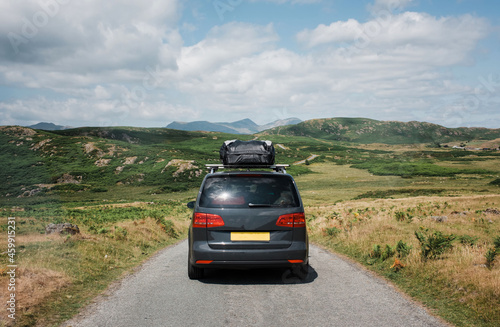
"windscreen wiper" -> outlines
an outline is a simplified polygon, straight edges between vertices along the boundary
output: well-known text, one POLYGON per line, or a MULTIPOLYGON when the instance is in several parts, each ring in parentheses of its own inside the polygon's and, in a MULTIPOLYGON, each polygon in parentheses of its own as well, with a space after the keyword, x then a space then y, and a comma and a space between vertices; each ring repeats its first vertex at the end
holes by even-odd
POLYGON ((276 204, 259 204, 249 203, 248 206, 251 207, 279 207, 282 205, 276 204))

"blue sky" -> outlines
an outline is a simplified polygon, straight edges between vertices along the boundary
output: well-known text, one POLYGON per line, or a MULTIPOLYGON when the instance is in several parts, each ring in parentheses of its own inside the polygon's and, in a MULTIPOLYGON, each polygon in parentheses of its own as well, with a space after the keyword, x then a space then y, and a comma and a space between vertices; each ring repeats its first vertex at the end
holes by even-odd
POLYGON ((359 1, 295 0, 154 0, 146 2, 83 0, 33 0, 19 1, 9 0, 0 2, 0 125, 29 125, 44 121, 70 126, 121 126, 162 127, 173 121, 232 121, 249 118, 260 124, 289 117, 297 117, 303 120, 332 117, 364 117, 382 120, 426 121, 450 127, 473 126, 500 128, 500 2, 491 0, 381 0, 359 1))

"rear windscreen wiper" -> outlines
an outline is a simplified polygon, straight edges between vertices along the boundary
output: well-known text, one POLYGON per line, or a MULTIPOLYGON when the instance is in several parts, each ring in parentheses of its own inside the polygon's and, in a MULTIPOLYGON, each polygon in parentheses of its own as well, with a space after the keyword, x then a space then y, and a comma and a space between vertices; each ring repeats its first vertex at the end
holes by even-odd
POLYGON ((280 207, 280 205, 274 204, 259 204, 249 203, 248 206, 251 207, 280 207))

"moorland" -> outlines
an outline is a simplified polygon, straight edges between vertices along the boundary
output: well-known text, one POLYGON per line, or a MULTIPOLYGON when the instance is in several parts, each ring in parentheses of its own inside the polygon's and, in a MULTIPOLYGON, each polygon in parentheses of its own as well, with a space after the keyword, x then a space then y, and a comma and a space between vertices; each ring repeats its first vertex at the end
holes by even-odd
MULTIPOLYGON (((212 132, 191 132, 160 128, 108 127, 46 131, 17 126, 0 126, 0 173, 1 247, 8 250, 8 221, 10 216, 16 225, 15 255, 3 249, 0 259, 1 301, 7 300, 8 264, 13 257, 16 263, 17 321, 24 325, 54 325, 69 318, 113 282, 131 271, 160 249, 185 238, 191 215, 186 203, 196 197, 198 187, 207 171, 203 165, 219 162, 219 148, 225 139, 270 139, 275 145, 277 162, 291 165, 287 172, 294 176, 304 201, 311 241, 359 263, 395 284, 398 288, 426 306, 435 314, 457 326, 493 326, 500 321, 500 147, 500 130, 473 128, 450 129, 427 123, 383 122, 365 119, 336 118, 303 122, 296 125, 279 127, 252 135, 235 135, 212 132), (45 227, 51 223, 70 223, 78 226, 81 233, 74 235, 45 235, 45 227)), ((1 318, 7 326, 10 320, 4 311, 1 318)))

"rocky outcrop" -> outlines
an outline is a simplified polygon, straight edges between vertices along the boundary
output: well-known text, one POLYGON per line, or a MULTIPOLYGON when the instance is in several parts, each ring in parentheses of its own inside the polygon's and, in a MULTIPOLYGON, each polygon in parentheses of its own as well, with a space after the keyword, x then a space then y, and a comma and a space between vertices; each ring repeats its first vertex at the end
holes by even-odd
POLYGON ((78 234, 80 233, 79 226, 68 223, 63 223, 61 224, 51 224, 47 225, 45 229, 46 235, 55 234, 53 233, 62 234, 68 234, 73 235, 78 234))

